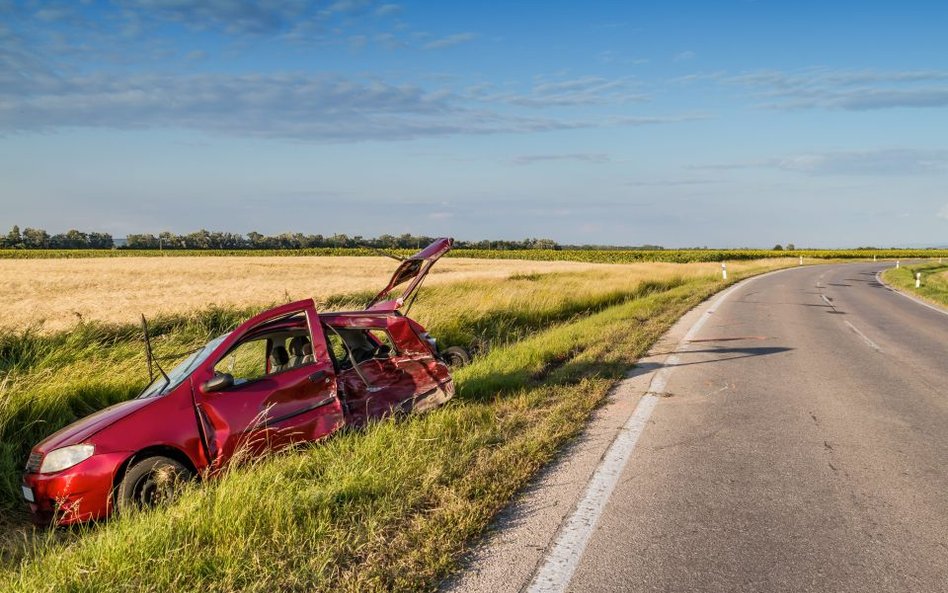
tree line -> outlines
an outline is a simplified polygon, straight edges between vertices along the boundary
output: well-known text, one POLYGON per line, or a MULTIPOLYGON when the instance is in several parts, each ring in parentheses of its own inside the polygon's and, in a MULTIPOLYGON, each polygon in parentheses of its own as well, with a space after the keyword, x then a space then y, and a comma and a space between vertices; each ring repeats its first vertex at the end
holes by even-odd
MULTIPOLYGON (((65 233, 51 235, 42 229, 26 228, 22 231, 15 225, 6 236, 0 235, 0 248, 35 249, 167 249, 171 250, 186 249, 208 250, 340 248, 419 249, 435 241, 434 237, 403 234, 398 236, 386 234, 373 238, 340 234, 325 236, 320 234, 286 233, 271 235, 252 232, 246 234, 201 230, 185 234, 177 234, 169 232, 137 234, 131 234, 117 241, 108 233, 87 233, 72 229, 65 233)), ((457 241, 454 246, 461 248, 510 250, 535 249, 561 249, 559 245, 551 239, 528 238, 523 240, 501 240, 457 241)))
POLYGON ((26 227, 22 232, 15 224, 6 235, 0 235, 0 248, 33 249, 110 249, 114 247, 114 241, 111 234, 97 232, 85 233, 74 229, 63 233, 51 235, 46 230, 26 227))

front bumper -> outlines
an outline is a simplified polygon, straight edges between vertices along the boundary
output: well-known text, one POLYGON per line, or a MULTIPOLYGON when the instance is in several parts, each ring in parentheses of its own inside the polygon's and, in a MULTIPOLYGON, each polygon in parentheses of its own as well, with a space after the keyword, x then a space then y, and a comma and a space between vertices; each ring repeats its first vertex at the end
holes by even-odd
POLYGON ((98 519, 108 516, 112 509, 112 492, 115 475, 129 453, 97 454, 70 468, 51 474, 29 473, 23 475, 23 494, 30 511, 32 520, 37 524, 48 525, 54 522, 59 525, 66 525, 98 519), (28 492, 32 495, 33 501, 28 501, 28 492))

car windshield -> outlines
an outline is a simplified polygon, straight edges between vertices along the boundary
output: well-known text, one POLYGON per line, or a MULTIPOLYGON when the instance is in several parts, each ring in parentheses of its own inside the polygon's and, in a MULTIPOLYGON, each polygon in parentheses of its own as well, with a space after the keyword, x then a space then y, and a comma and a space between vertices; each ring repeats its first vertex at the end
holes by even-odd
POLYGON ((227 337, 229 333, 216 338, 192 353, 167 373, 168 379, 159 374, 142 392, 138 397, 145 398, 164 394, 172 390, 185 380, 195 368, 205 361, 208 357, 227 337))

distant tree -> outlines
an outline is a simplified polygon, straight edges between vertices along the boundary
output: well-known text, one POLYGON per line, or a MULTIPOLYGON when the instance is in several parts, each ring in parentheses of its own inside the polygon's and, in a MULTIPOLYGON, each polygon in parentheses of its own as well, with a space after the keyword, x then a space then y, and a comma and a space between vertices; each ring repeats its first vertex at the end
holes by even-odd
POLYGON ((159 246, 159 241, 153 234, 129 234, 126 238, 126 247, 130 249, 157 249, 159 246))
POLYGON ((110 249, 114 247, 114 241, 112 235, 107 233, 92 232, 88 234, 88 244, 90 248, 97 249, 110 249))
POLYGON ((22 248, 23 246, 21 233, 18 225, 14 225, 4 239, 4 247, 13 248, 22 248))
POLYGON ((786 246, 786 250, 792 251, 796 249, 795 245, 792 243, 788 243, 786 246))
POLYGON ((543 249, 550 250, 557 249, 558 247, 557 243, 550 239, 535 239, 532 246, 533 249, 543 249))
POLYGON ((164 231, 158 234, 158 243, 157 247, 160 249, 175 249, 183 247, 183 241, 181 237, 168 231, 164 231))
POLYGON ((44 229, 25 228, 22 233, 22 240, 23 246, 29 249, 44 249, 49 247, 50 241, 50 236, 44 229))
POLYGON ((773 248, 774 251, 783 251, 784 249, 782 245, 778 244, 776 244, 773 248))

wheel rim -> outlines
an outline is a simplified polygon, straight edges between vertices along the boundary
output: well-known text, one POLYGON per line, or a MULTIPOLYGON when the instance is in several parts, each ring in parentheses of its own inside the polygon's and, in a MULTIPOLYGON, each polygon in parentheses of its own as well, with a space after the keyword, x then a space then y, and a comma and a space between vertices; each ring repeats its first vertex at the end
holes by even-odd
POLYGON ((135 483, 132 493, 132 499, 137 506, 144 507, 151 507, 169 499, 173 493, 175 478, 174 472, 168 468, 157 468, 143 476, 135 483))

